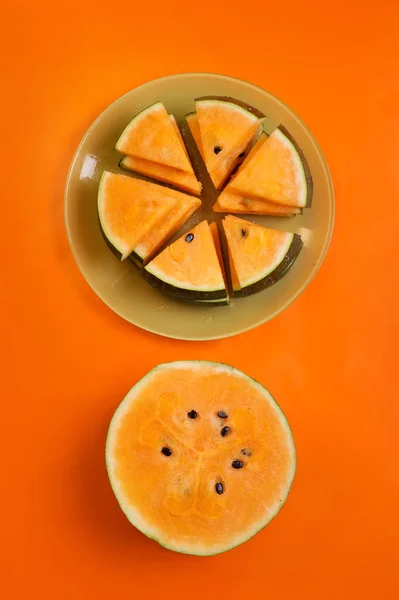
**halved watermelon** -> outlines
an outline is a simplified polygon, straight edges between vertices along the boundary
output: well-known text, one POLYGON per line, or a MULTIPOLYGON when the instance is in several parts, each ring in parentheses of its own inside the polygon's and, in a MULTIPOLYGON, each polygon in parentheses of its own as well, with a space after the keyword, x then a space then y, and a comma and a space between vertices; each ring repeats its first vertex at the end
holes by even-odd
POLYGON ((234 296, 246 296, 262 290, 278 281, 289 269, 297 257, 303 245, 300 235, 267 228, 261 226, 233 216, 226 216, 223 223, 229 249, 229 257, 241 290, 234 290, 234 296))
POLYGON ((133 250, 133 255, 138 261, 141 264, 148 262, 156 253, 168 240, 189 218, 201 205, 201 200, 174 190, 168 190, 168 195, 176 200, 176 205, 142 240, 133 250))
POLYGON ((234 368, 223 364, 201 361, 182 361, 157 366, 132 388, 114 414, 109 429, 106 444, 106 463, 111 486, 122 509, 129 521, 143 533, 168 549, 193 555, 212 555, 226 551, 246 541, 258 532, 274 518, 285 502, 295 475, 296 461, 294 441, 287 420, 271 395, 261 384, 234 368))
POLYGON ((161 102, 157 103, 140 112, 127 126, 123 132, 116 145, 116 149, 124 154, 138 158, 147 160, 181 170, 185 172, 193 174, 193 169, 185 151, 182 146, 182 142, 174 127, 164 106, 161 102))
MULTIPOLYGON (((242 143, 235 147, 233 151, 224 156, 220 163, 213 170, 209 170, 209 175, 216 189, 219 189, 225 182, 236 167, 237 165, 241 163, 248 146, 251 144, 253 136, 249 134, 245 138, 242 143)), ((192 113, 186 116, 186 120, 199 151, 205 163, 205 159, 199 126, 198 117, 196 113, 192 113)), ((255 136, 258 134, 255 131, 255 136)))
POLYGON ((313 186, 310 171, 303 153, 285 128, 279 126, 263 144, 249 162, 239 172, 229 184, 229 188, 241 196, 262 199, 280 204, 297 207, 310 206, 313 186))
POLYGON ((145 267, 143 274, 152 286, 177 298, 197 300, 208 300, 225 299, 227 294, 222 272, 209 225, 207 221, 202 221, 199 225, 185 234, 165 249, 145 267))
POLYGON ((247 145, 257 130, 261 122, 254 114, 232 102, 214 99, 212 100, 196 100, 196 110, 201 138, 201 143, 204 159, 208 172, 212 171, 243 144, 247 145))
POLYGON ((104 234, 113 247, 122 255, 122 260, 126 258, 148 233, 170 213, 175 207, 177 202, 172 190, 158 185, 129 177, 104 171, 101 178, 98 191, 98 211, 101 227, 104 234))

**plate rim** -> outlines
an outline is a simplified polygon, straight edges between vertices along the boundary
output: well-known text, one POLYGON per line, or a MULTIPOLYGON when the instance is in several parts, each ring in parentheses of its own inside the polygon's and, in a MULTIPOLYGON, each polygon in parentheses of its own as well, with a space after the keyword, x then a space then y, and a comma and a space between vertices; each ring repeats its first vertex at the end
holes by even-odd
POLYGON ((98 115, 85 132, 77 147, 68 170, 64 191, 64 224, 70 249, 76 264, 82 277, 99 299, 111 310, 126 322, 147 332, 167 338, 185 341, 209 341, 230 338, 250 331, 268 322, 273 319, 292 305, 312 282, 322 266, 330 246, 335 224, 336 203, 334 183, 327 159, 314 133, 300 116, 284 101, 274 94, 259 86, 243 79, 212 72, 197 72, 175 73, 149 80, 129 90, 114 100, 98 115), (215 76, 219 78, 244 84, 252 88, 268 95, 284 106, 302 125, 309 133, 320 157, 331 194, 331 211, 329 222, 328 234, 318 260, 317 264, 312 272, 293 295, 291 299, 287 301, 279 308, 269 315, 256 321, 252 324, 228 333, 202 336, 186 336, 161 332, 149 326, 142 325, 136 321, 130 319, 114 308, 90 282, 86 277, 81 266, 77 251, 75 250, 68 220, 68 194, 74 168, 82 147, 94 128, 108 110, 126 96, 151 84, 174 78, 183 78, 188 76, 199 76, 204 77, 215 76))

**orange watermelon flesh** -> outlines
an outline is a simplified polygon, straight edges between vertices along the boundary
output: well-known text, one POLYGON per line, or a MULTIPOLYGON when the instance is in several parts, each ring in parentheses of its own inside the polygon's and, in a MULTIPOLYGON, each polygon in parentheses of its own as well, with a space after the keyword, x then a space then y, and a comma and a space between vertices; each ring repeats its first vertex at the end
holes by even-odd
POLYGON ((312 190, 308 190, 308 184, 311 189, 311 181, 308 180, 303 161, 292 141, 278 127, 263 144, 251 159, 239 172, 229 184, 230 190, 242 196, 267 200, 282 205, 297 207, 303 207, 307 205, 312 190))
POLYGON ((225 286, 227 290, 227 281, 225 269, 224 264, 221 244, 219 234, 218 227, 216 223, 217 222, 213 222, 209 225, 212 236, 218 259, 220 267, 222 272, 225 286))
POLYGON ((246 168, 249 163, 267 140, 267 135, 263 132, 248 154, 238 169, 237 174, 233 176, 229 184, 224 189, 218 197, 218 201, 214 204, 213 209, 217 212, 228 212, 240 214, 253 214, 279 216, 291 216, 301 211, 298 208, 285 206, 270 202, 257 198, 250 198, 240 195, 233 190, 231 183, 234 179, 242 170, 246 168))
POLYGON ((195 302, 201 303, 202 305, 221 306, 225 306, 229 304, 230 300, 227 291, 227 280, 220 241, 218 229, 216 222, 212 222, 209 226, 211 232, 221 271, 223 275, 223 278, 226 290, 226 295, 223 299, 207 300, 196 300, 195 302))
POLYGON ((302 247, 302 243, 299 235, 267 228, 230 215, 223 220, 223 225, 228 243, 230 263, 233 267, 242 295, 259 291, 271 285, 284 275, 298 255, 302 247))
POLYGON ((230 248, 228 246, 228 252, 230 271, 231 283, 233 292, 238 292, 241 288, 235 268, 234 261, 233 261, 230 248))
POLYGON ((122 158, 120 165, 124 168, 140 173, 146 176, 168 184, 172 185, 190 193, 197 195, 201 194, 202 185, 196 178, 194 174, 186 173, 182 171, 168 167, 142 159, 138 159, 130 156, 126 156, 122 158))
MULTIPOLYGON (((231 173, 240 161, 240 155, 245 152, 253 137, 252 132, 250 132, 244 139, 242 143, 234 148, 234 150, 227 155, 223 157, 222 161, 212 170, 209 171, 209 175, 216 189, 219 189, 225 182, 231 173)), ((202 145, 201 136, 197 113, 192 113, 186 116, 186 120, 199 151, 205 162, 204 152, 202 145)))
POLYGON ((200 100, 196 102, 196 110, 201 138, 201 145, 204 159, 208 172, 212 172, 218 166, 222 164, 223 160, 244 143, 248 144, 260 125, 260 120, 248 111, 234 103, 218 100, 200 100))
POLYGON ((145 267, 145 274, 150 284, 159 289, 176 297, 184 299, 207 300, 216 300, 227 296, 225 285, 210 227, 207 221, 202 221, 199 225, 179 238, 164 250, 145 267))
POLYGON ((102 229, 109 242, 122 254, 122 260, 126 258, 148 233, 162 221, 175 207, 177 203, 175 198, 169 189, 158 185, 129 177, 115 174, 105 171, 101 178, 98 193, 98 213, 102 229))
POLYGON ((179 137, 163 104, 158 102, 139 113, 127 126, 120 137, 116 145, 116 149, 124 154, 174 168, 193 175, 193 169, 179 137))
POLYGON ((212 555, 228 550, 249 539, 276 515, 285 501, 295 474, 295 447, 287 421, 269 392, 257 382, 232 367, 216 363, 197 361, 184 361, 157 366, 133 388, 117 410, 111 422, 106 443, 106 460, 110 482, 122 509, 131 523, 147 535, 171 550, 198 555, 212 555), (226 425, 230 429, 227 435, 220 435, 226 425), (240 468, 234 468, 235 461, 240 461, 240 468))
POLYGON ((157 227, 154 227, 142 240, 139 245, 134 248, 133 254, 144 264, 153 257, 156 253, 167 241, 189 218, 201 205, 201 201, 197 198, 195 198, 174 190, 168 190, 168 195, 176 200, 176 206, 158 223, 157 227))
MULTIPOLYGON (((194 173, 186 173, 180 170, 150 161, 136 158, 132 156, 126 156, 122 158, 120 165, 124 168, 140 173, 144 175, 175 186, 183 190, 197 195, 201 195, 202 185, 196 178, 194 173)), ((183 149, 188 159, 188 154, 182 137, 179 128, 173 115, 169 115, 169 118, 175 131, 178 136, 183 149)))
POLYGON ((217 201, 213 206, 213 210, 216 212, 222 212, 242 214, 253 214, 275 216, 288 217, 300 213, 300 209, 290 207, 252 198, 247 198, 228 191, 227 189, 222 192, 217 201))

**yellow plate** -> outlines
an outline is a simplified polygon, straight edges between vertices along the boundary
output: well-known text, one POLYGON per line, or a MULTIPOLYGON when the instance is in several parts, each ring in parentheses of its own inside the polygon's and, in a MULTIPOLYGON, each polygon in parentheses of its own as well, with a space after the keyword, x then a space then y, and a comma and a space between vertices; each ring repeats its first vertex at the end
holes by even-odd
MULTIPOLYGON (((221 75, 202 73, 169 76, 149 82, 129 92, 106 109, 88 130, 77 150, 68 175, 65 193, 65 222, 71 248, 76 261, 84 277, 95 292, 109 307, 126 320, 146 330, 169 337, 191 340, 207 340, 231 336, 253 328, 273 318, 295 300, 313 279, 325 256, 332 233, 334 217, 334 192, 331 176, 324 156, 311 132, 293 111, 273 95, 249 83, 221 75), (303 215, 294 218, 244 217, 265 225, 299 233, 304 240, 304 247, 297 260, 286 276, 269 288, 248 298, 234 299, 230 306, 214 307, 187 304, 176 301, 153 290, 141 277, 129 260, 121 262, 111 253, 102 236, 97 217, 97 190, 99 179, 104 169, 118 172, 119 154, 114 150, 115 144, 125 126, 138 111, 159 100, 163 101, 168 111, 174 113, 179 122, 186 114, 194 110, 194 98, 205 95, 220 95, 234 97, 259 109, 268 116, 265 127, 271 130, 280 123, 287 127, 305 153, 313 177, 314 191, 312 208, 303 210, 303 215)), ((209 208, 215 198, 203 198, 204 208, 190 220, 185 229, 212 214, 209 208)))

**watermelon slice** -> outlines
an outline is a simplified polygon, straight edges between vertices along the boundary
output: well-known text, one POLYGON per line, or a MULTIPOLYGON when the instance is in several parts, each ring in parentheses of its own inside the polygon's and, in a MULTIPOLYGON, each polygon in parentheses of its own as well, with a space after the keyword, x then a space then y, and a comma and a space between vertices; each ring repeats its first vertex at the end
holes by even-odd
MULTIPOLYGON (((216 189, 220 189, 234 169, 241 163, 247 148, 251 143, 253 137, 249 133, 240 145, 236 146, 233 151, 226 155, 214 169, 209 171, 209 175, 216 189)), ((186 116, 186 120, 199 151, 205 163, 205 158, 201 139, 201 135, 199 127, 198 117, 196 113, 192 113, 186 116)), ((255 136, 258 134, 255 131, 255 136)))
POLYGON ((310 171, 303 153, 285 128, 279 126, 263 144, 247 164, 241 168, 229 185, 229 189, 242 196, 266 200, 279 204, 297 207, 310 206, 313 186, 310 171))
POLYGON ((219 233, 218 228, 216 222, 212 222, 209 227, 211 232, 218 259, 221 271, 222 271, 223 277, 225 284, 225 288, 228 289, 226 273, 224 264, 222 250, 219 233))
POLYGON ((275 216, 288 217, 300 214, 301 209, 294 207, 282 205, 257 199, 240 196, 230 191, 226 188, 221 194, 213 207, 214 212, 223 212, 237 214, 251 214, 275 216))
MULTIPOLYGON (((292 216, 301 212, 301 209, 295 207, 287 206, 266 201, 262 199, 254 198, 250 198, 240 195, 233 190, 230 182, 219 195, 218 200, 213 206, 214 212, 226 212, 240 214, 252 214, 278 216, 292 216)), ((231 181, 244 169, 248 166, 249 163, 267 140, 266 132, 262 132, 258 139, 247 155, 238 169, 237 174, 233 175, 231 181)))
POLYGON ((181 361, 157 366, 132 388, 116 411, 110 424, 106 444, 106 465, 111 485, 121 508, 131 523, 146 535, 168 549, 193 555, 212 555, 226 551, 248 540, 275 517, 285 502, 295 475, 296 461, 294 441, 287 421, 274 399, 262 385, 229 365, 202 361, 181 361))
POLYGON ((164 106, 160 101, 141 112, 127 125, 116 145, 116 149, 124 154, 181 170, 187 173, 193 174, 193 169, 185 151, 182 146, 182 142, 174 127, 164 106))
POLYGON ((197 198, 195 198, 174 190, 168 190, 168 195, 176 200, 176 205, 142 240, 133 250, 133 257, 137 259, 140 264, 147 263, 167 241, 188 219, 201 205, 201 201, 197 198))
POLYGON ((234 289, 234 296, 246 296, 262 290, 278 281, 289 269, 297 257, 303 245, 302 241, 299 235, 291 233, 278 231, 260 226, 234 216, 226 216, 223 221, 223 225, 228 243, 231 271, 234 270, 240 290, 234 289))
POLYGON ((260 126, 260 120, 250 112, 234 103, 215 99, 213 100, 196 100, 196 110, 201 138, 201 144, 204 160, 209 174, 228 157, 240 147, 244 144, 244 149, 260 126))
POLYGON ((120 162, 120 167, 139 173, 148 177, 174 186, 182 190, 199 196, 201 193, 202 185, 196 178, 194 174, 186 173, 180 170, 175 169, 146 160, 137 158, 130 156, 124 156, 120 162))
POLYGON ((169 189, 158 185, 129 177, 115 174, 105 171, 101 178, 98 193, 98 214, 103 233, 110 243, 122 256, 122 260, 126 258, 148 233, 155 227, 175 208, 177 201, 169 189))
MULTIPOLYGON (((196 195, 201 195, 202 185, 197 179, 194 173, 186 173, 180 170, 143 159, 136 158, 132 156, 124 156, 120 162, 120 166, 129 170, 134 171, 155 179, 175 186, 185 191, 190 192, 196 195)), ((178 126, 175 119, 174 115, 168 115, 171 123, 178 136, 184 151, 189 160, 188 154, 178 126)))
POLYGON ((226 299, 227 293, 222 272, 219 262, 211 231, 207 221, 202 221, 199 225, 185 234, 165 249, 145 267, 143 274, 152 286, 177 298, 193 300, 209 300, 226 299))

